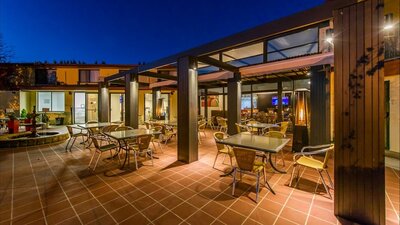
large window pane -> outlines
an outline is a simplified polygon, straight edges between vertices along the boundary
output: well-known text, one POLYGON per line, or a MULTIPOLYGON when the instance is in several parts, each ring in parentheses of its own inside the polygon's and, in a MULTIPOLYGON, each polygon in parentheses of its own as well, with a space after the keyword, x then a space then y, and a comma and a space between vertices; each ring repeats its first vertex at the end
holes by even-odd
POLYGON ((260 84, 253 84, 253 91, 264 91, 273 90, 277 90, 277 83, 262 83, 260 84))
POLYGON ((38 96, 37 94, 38 100, 38 106, 37 110, 39 111, 43 111, 43 108, 49 108, 47 109, 51 110, 51 92, 38 92, 38 96))
POLYGON ((318 52, 318 28, 316 27, 299 32, 270 40, 268 40, 267 45, 267 61, 271 61, 309 54, 316 53, 318 52))
POLYGON ((65 97, 64 92, 52 92, 52 111, 65 111, 65 97))
POLYGON ((227 62, 229 64, 239 67, 256 64, 264 62, 263 61, 263 42, 251 45, 230 50, 222 53, 223 57, 222 58, 223 62, 227 62))

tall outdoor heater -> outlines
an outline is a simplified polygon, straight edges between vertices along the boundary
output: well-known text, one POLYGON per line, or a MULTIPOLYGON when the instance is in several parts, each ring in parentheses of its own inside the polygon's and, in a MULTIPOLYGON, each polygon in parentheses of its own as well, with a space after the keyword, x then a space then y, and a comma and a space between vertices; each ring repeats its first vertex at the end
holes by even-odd
POLYGON ((296 152, 300 152, 302 148, 303 147, 308 145, 309 143, 308 126, 309 128, 309 106, 310 92, 307 90, 300 90, 295 92, 295 117, 293 133, 293 138, 292 151, 296 152))

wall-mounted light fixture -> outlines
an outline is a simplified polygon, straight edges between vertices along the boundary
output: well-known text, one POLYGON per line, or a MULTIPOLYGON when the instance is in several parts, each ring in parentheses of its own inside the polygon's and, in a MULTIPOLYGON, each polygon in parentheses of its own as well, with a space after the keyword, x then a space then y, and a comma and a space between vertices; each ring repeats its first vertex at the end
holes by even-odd
POLYGON ((386 14, 384 18, 385 18, 384 24, 384 28, 382 29, 386 30, 389 30, 393 28, 394 27, 393 22, 393 13, 389 13, 387 14, 386 14))
POLYGON ((325 39, 328 43, 333 44, 334 32, 334 30, 330 28, 326 30, 326 39, 325 39))

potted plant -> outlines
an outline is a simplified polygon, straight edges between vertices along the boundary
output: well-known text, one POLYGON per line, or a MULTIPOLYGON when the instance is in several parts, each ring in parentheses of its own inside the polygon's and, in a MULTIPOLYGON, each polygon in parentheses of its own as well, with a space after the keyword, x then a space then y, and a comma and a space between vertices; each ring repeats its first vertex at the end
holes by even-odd
POLYGON ((7 115, 9 119, 7 123, 8 129, 10 134, 17 133, 18 133, 19 129, 19 121, 16 116, 14 112, 10 113, 7 114, 7 115))
POLYGON ((27 117, 27 113, 26 109, 22 109, 21 112, 20 116, 21 118, 22 119, 26 119, 27 117))
MULTIPOLYGON (((34 116, 33 113, 27 113, 25 121, 26 124, 31 124, 34 116)), ((30 125, 26 125, 25 128, 26 126, 26 131, 31 131, 32 126, 30 125)))

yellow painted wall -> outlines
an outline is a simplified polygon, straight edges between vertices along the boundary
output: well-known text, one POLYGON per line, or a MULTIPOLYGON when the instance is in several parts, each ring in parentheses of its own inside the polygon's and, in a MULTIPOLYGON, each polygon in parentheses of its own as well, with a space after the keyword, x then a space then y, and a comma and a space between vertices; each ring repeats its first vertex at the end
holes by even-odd
POLYGON ((64 67, 58 67, 60 68, 56 68, 56 71, 57 81, 62 82, 65 84, 70 85, 77 85, 79 80, 79 71, 80 69, 91 70, 99 70, 100 77, 99 78, 100 81, 103 81, 105 77, 119 73, 119 72, 121 68, 113 67, 115 68, 106 68, 94 67, 86 68, 70 67, 72 68, 64 67))
POLYGON ((102 80, 103 82, 105 77, 119 73, 120 68, 102 68, 99 70, 100 76, 99 80, 100 78, 101 82, 102 80))

